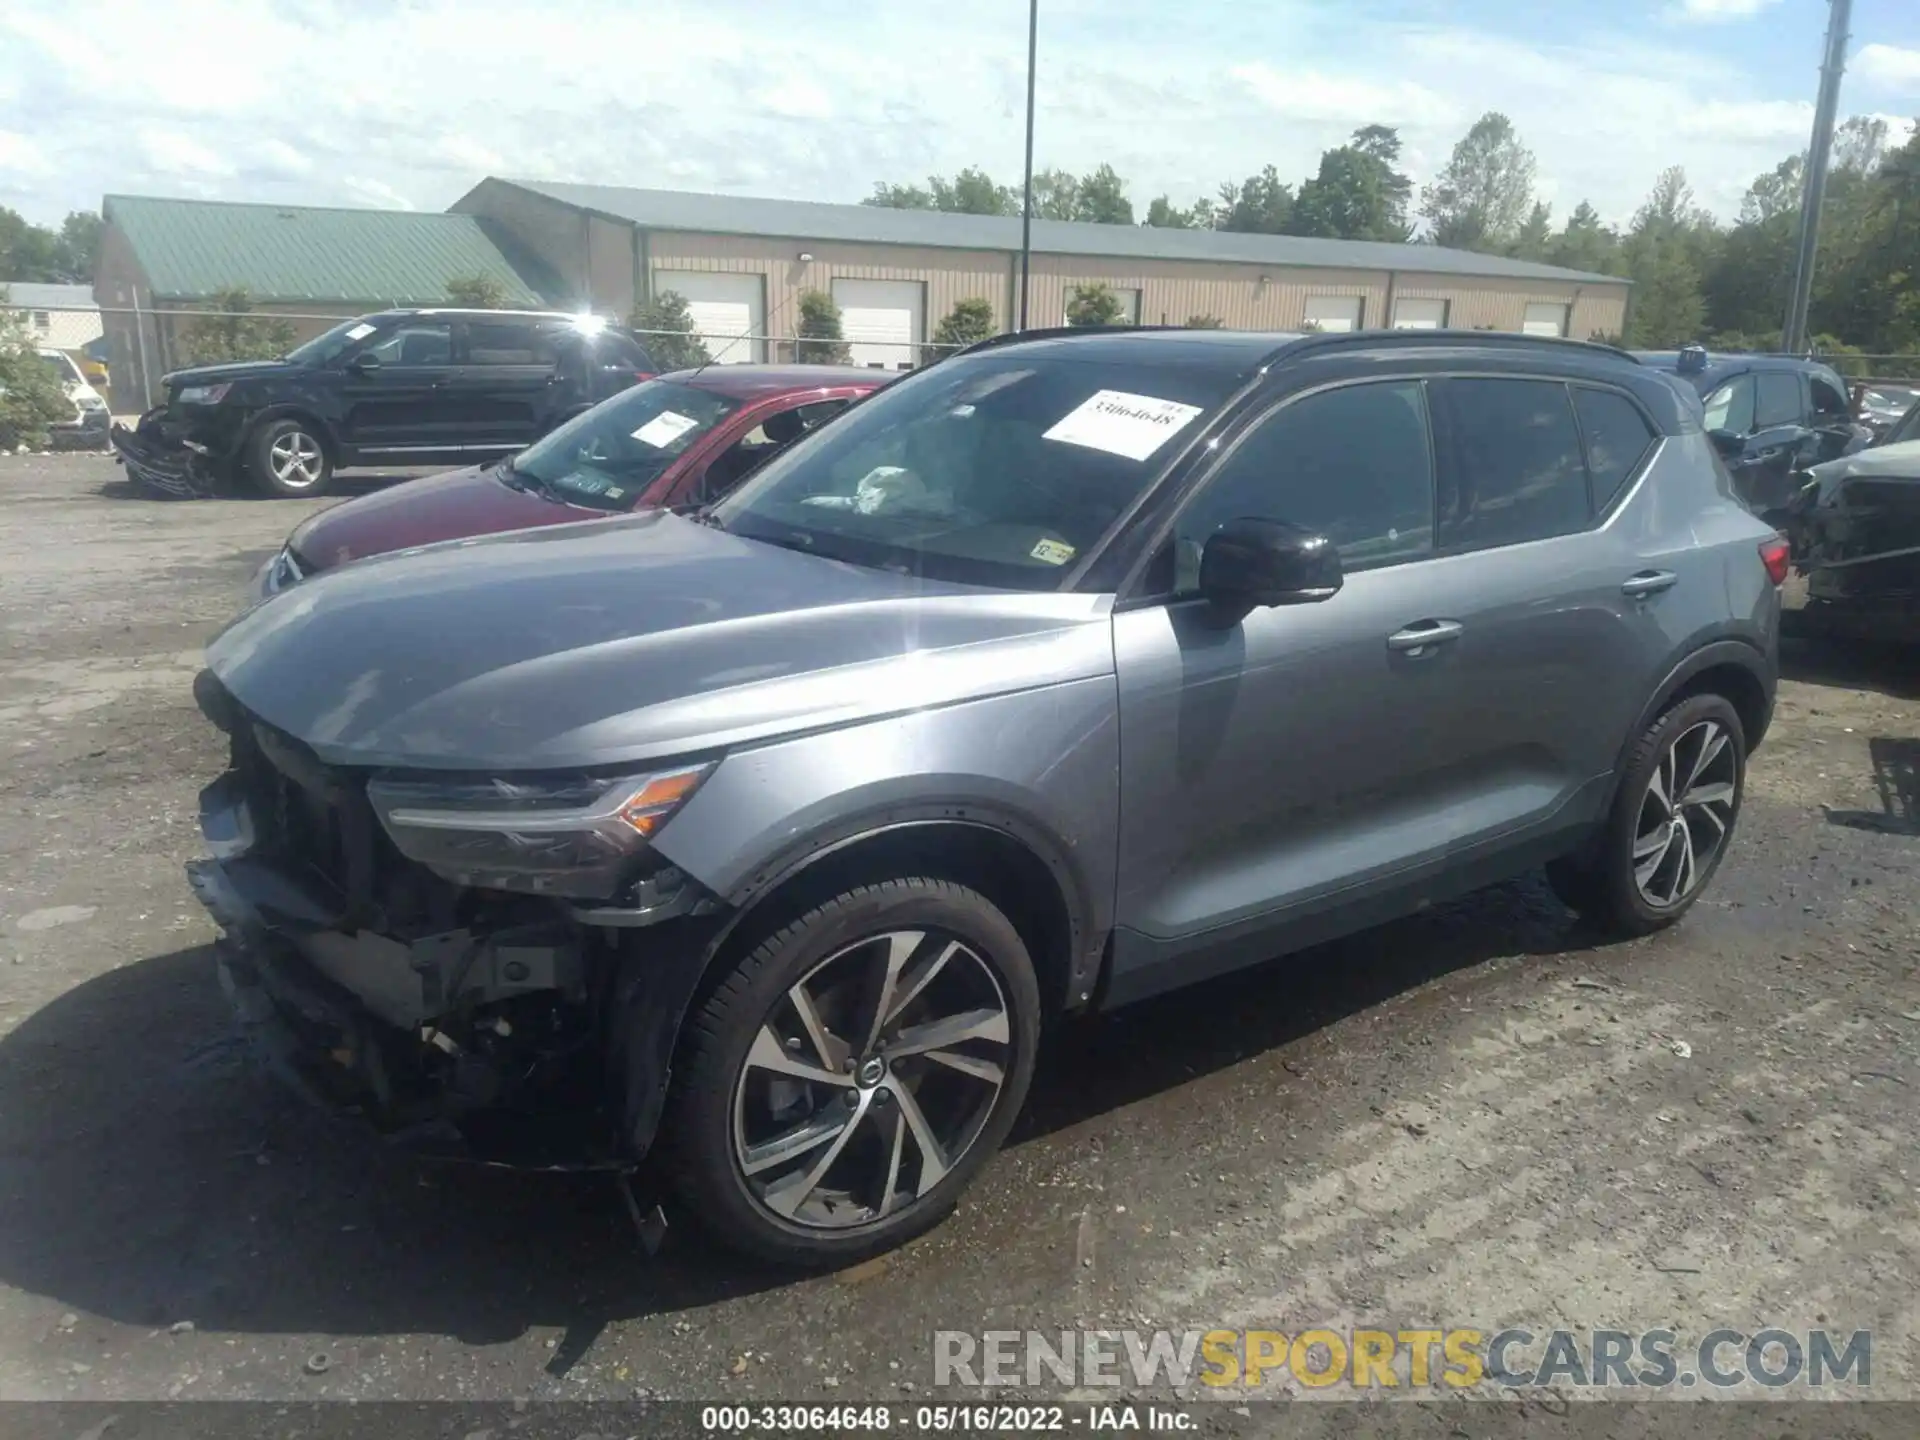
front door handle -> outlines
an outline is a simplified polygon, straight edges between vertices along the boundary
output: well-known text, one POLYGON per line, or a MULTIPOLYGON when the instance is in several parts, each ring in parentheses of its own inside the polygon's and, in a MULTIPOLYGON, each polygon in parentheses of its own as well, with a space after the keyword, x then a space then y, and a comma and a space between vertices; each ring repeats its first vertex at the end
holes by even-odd
POLYGON ((1389 650, 1415 655, 1424 653, 1428 647, 1450 642, 1459 638, 1465 628, 1460 622, 1447 620, 1428 620, 1415 623, 1386 637, 1389 650))
POLYGON ((1673 587, 1677 582, 1678 576, 1672 572, 1650 570, 1637 573, 1626 580, 1621 587, 1623 594, 1637 598, 1657 594, 1673 587))

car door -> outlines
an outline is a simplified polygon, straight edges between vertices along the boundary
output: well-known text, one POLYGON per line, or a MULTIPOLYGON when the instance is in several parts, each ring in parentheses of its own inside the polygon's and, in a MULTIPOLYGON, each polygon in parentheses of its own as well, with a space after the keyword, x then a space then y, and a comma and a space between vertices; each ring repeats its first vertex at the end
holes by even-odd
POLYGON ((1798 468, 1804 469, 1849 453, 1865 440, 1853 416, 1845 389, 1838 376, 1819 371, 1810 371, 1807 376, 1811 402, 1811 438, 1798 460, 1798 468))
POLYGON ((1271 954, 1276 929, 1338 906, 1344 891, 1397 870, 1431 844, 1434 813, 1443 808, 1448 740, 1427 718, 1460 706, 1458 653, 1438 635, 1426 648, 1389 648, 1388 637, 1449 614, 1451 597, 1432 571, 1432 459, 1423 385, 1416 379, 1345 385, 1282 400, 1243 429, 1184 507, 1136 594, 1123 596, 1114 624, 1121 739, 1121 840, 1114 984, 1117 996, 1145 993, 1271 954), (1288 521, 1326 534, 1338 544, 1348 573, 1341 591, 1324 603, 1256 610, 1224 627, 1195 588, 1205 539, 1228 520, 1247 516, 1288 521))
POLYGON ((560 348, 553 333, 531 318, 506 316, 463 320, 456 325, 456 370, 451 380, 462 450, 478 454, 503 453, 524 448, 562 418, 560 403, 568 387, 562 384, 560 348))
POLYGON ((457 421, 448 384, 453 371, 453 328, 448 320, 425 317, 403 321, 346 358, 342 380, 342 413, 346 441, 358 452, 373 457, 440 452, 451 444, 457 421))
POLYGON ((1755 387, 1754 422, 1746 447, 1754 462, 1748 471, 1748 488, 1744 496, 1754 510, 1762 512, 1784 505, 1793 493, 1789 478, 1796 469, 1810 462, 1818 445, 1810 423, 1805 376, 1796 370, 1758 370, 1753 376, 1755 387))

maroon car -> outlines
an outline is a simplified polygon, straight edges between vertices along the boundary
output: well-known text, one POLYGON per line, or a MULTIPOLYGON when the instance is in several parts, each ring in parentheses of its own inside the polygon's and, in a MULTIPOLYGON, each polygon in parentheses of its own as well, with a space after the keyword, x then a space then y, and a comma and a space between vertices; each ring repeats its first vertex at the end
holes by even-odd
POLYGON ((255 595, 273 594, 306 576, 367 555, 474 535, 579 521, 644 508, 702 505, 718 498, 764 461, 851 403, 896 377, 872 370, 814 365, 737 365, 671 373, 629 388, 567 422, 508 460, 407 482, 360 497, 313 515, 293 530, 284 549, 256 576, 255 595))

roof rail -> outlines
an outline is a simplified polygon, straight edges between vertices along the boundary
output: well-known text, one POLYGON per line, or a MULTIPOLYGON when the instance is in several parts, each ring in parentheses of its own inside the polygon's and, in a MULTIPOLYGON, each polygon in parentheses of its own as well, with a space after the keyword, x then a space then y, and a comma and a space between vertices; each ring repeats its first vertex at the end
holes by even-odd
POLYGON ((1397 345, 1461 347, 1479 345, 1489 348, 1540 347, 1591 353, 1598 351, 1639 364, 1639 357, 1621 346, 1566 337, 1531 335, 1515 332, 1462 329, 1412 330, 1369 329, 1332 333, 1312 333, 1284 348, 1290 356, 1306 350, 1332 349, 1377 344, 1384 337, 1391 336, 1397 345))

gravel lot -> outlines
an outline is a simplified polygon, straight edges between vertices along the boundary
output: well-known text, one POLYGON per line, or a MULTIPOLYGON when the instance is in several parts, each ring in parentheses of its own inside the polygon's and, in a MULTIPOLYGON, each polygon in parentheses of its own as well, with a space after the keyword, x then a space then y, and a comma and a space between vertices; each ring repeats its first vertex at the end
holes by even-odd
POLYGON ((193 798, 222 755, 188 695, 201 644, 235 608, 245 579, 312 502, 150 502, 130 496, 104 458, 0 457, 0 920, 0 1398, 546 1397, 905 1398, 928 1393, 934 1329, 1412 1324, 1644 1329, 1872 1328, 1874 1393, 1920 1399, 1920 793, 1920 664, 1793 646, 1774 736, 1755 760, 1738 845, 1708 898, 1676 932, 1596 949, 1535 880, 1130 1012, 1068 1025, 1057 1035, 1020 1131, 952 1220, 906 1251, 834 1277, 798 1281, 745 1268, 677 1227, 658 1260, 641 1259, 611 1183, 423 1168, 316 1119, 252 1070, 230 1033, 209 960, 210 931, 179 870, 198 850, 193 798))

